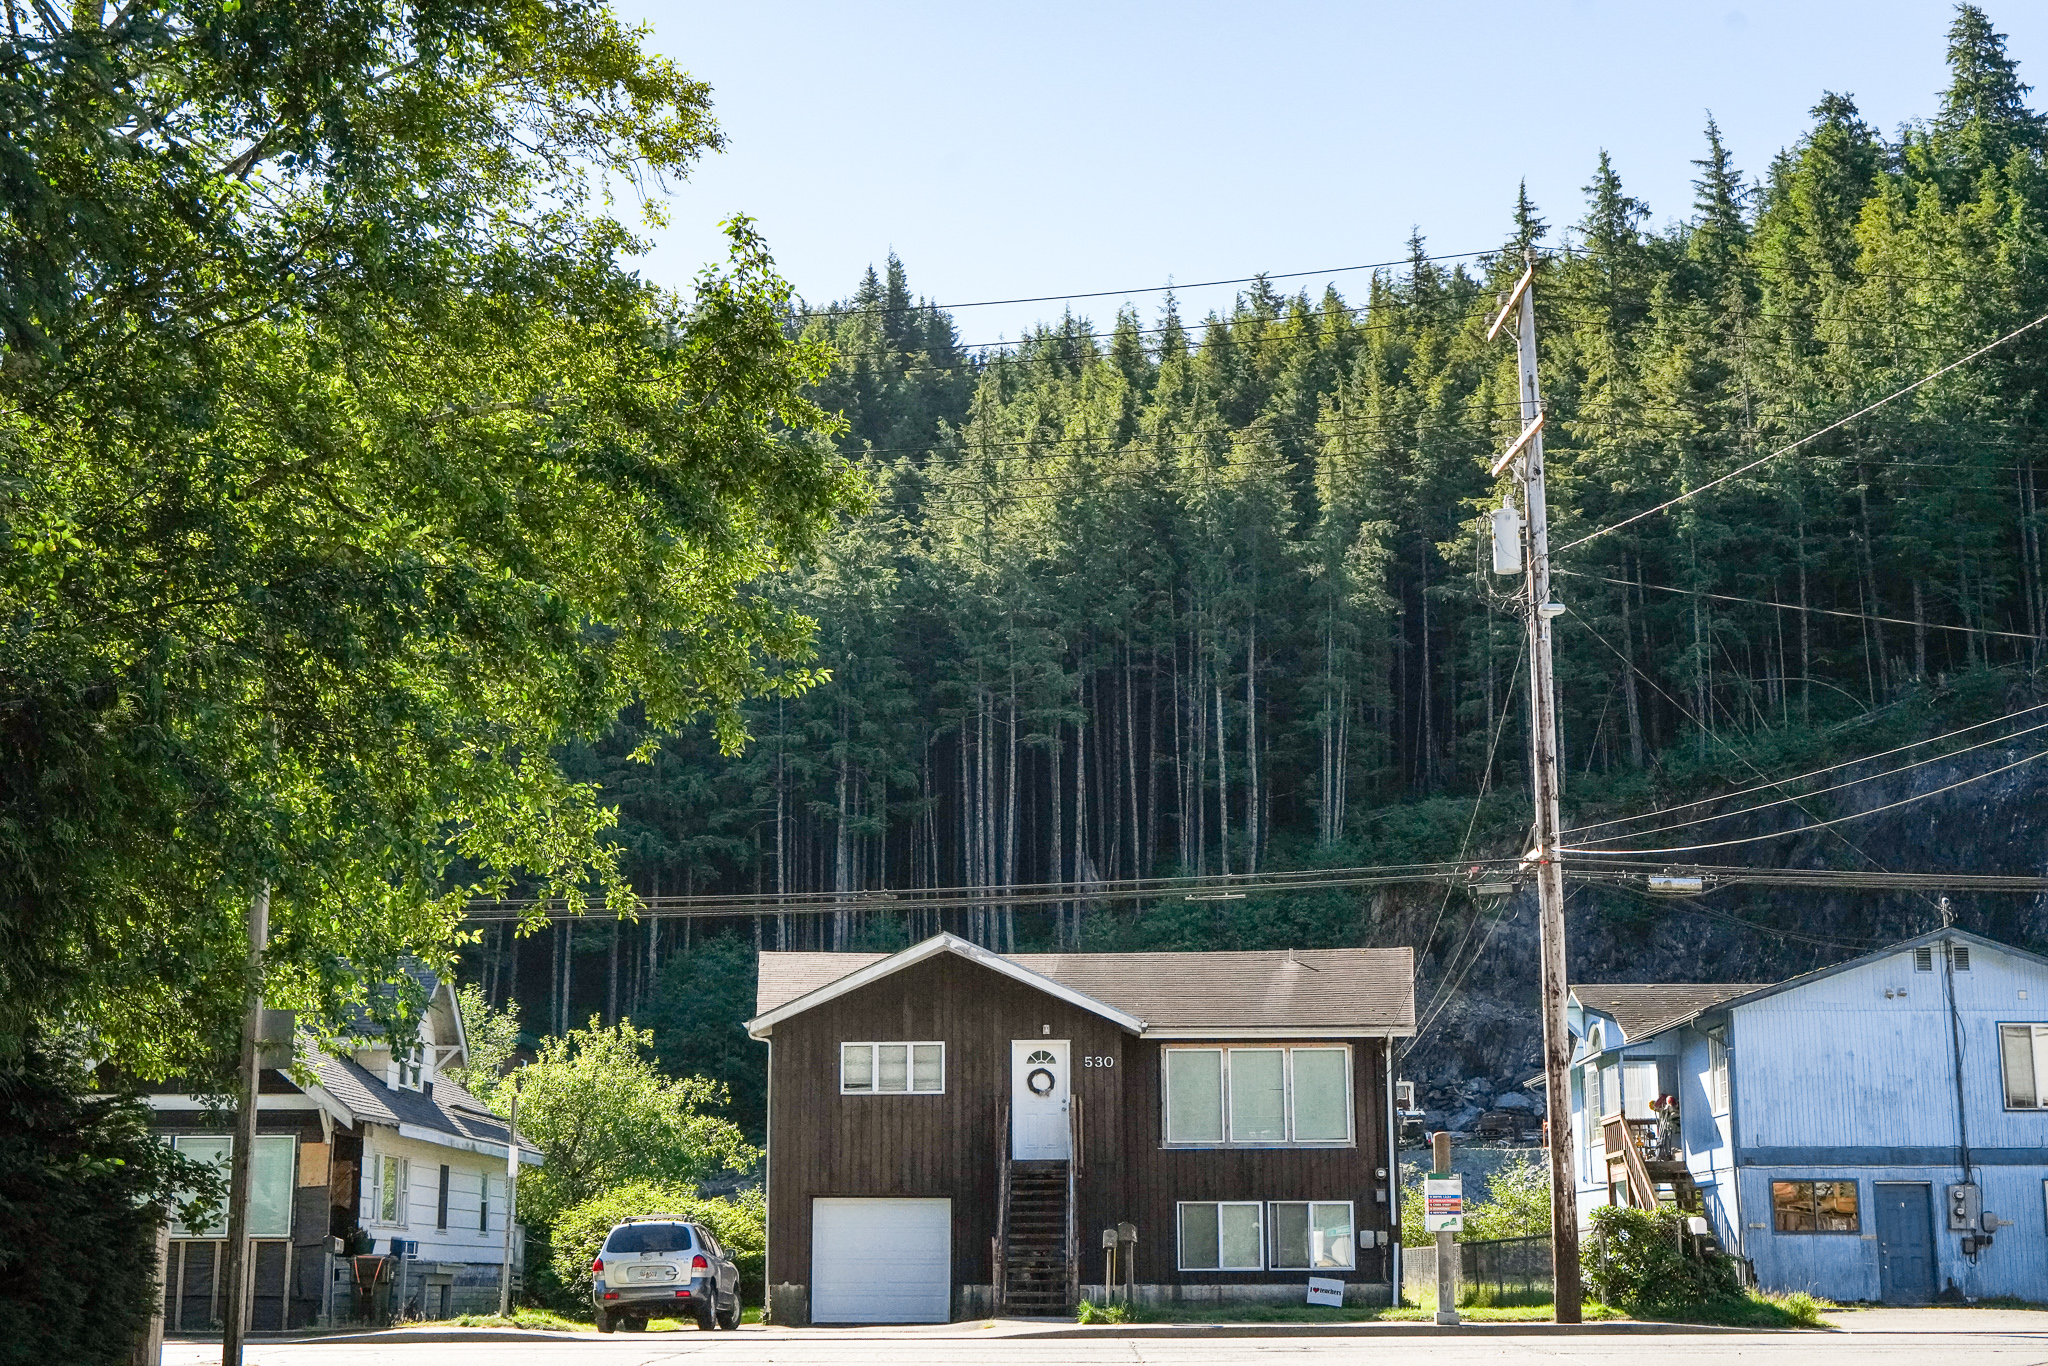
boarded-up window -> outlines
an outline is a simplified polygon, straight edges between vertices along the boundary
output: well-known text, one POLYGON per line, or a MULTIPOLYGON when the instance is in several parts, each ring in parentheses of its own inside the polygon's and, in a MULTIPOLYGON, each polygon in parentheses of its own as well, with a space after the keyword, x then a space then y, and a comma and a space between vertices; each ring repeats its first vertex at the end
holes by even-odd
POLYGON ((2011 1109, 2041 1109, 2048 1094, 2048 1025, 2032 1024, 2003 1024, 1999 1028, 2006 1108, 2011 1109))
POLYGON ((1810 1181, 1777 1181, 1772 1183, 1772 1201, 1775 1232, 1782 1233, 1858 1233, 1860 1228, 1857 1182, 1842 1180, 1814 1180, 1810 1181))
POLYGON ((1223 1139, 1222 1102, 1222 1049, 1170 1049, 1165 1052, 1166 1115, 1167 1143, 1220 1143, 1223 1139))
POLYGON ((1262 1207, 1258 1202, 1189 1202, 1178 1205, 1180 1270, 1263 1270, 1262 1207))

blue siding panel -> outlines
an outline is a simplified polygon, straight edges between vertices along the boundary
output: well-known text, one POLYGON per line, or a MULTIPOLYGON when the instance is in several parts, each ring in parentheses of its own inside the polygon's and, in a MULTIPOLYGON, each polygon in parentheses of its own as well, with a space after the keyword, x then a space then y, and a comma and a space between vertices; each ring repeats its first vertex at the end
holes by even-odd
MULTIPOLYGON (((2048 1111, 2006 1111, 1997 1034, 1999 1023, 2048 1022, 2048 965, 1975 942, 1970 971, 1955 974, 1954 1035, 1940 954, 1933 973, 1915 972, 1910 951, 1894 954, 1731 1008, 1729 1019, 1731 1114, 1714 1114, 1706 1037, 1690 1026, 1634 1042, 1608 1056, 1676 1056, 1687 1163, 1705 1195, 1708 1217, 1723 1245, 1751 1260, 1761 1286, 1776 1291, 1803 1290, 1846 1302, 1879 1297, 1878 1245, 1872 1213, 1875 1181, 1925 1182, 1935 1205, 1937 1281, 1974 1297, 2005 1295, 2048 1302, 2048 1111), (1793 1179, 1854 1179, 1864 1216, 1859 1234, 1778 1234, 1772 1226, 1770 1182, 1793 1179), (1960 1144, 1968 1142, 1986 1208, 2010 1222, 1974 1260, 1961 1254, 1961 1234, 1947 1231, 1942 1213, 1946 1187, 1962 1179, 1960 1144), (1958 1124, 1956 1055, 1960 1042, 1963 1115, 1958 1124)), ((1604 1171, 1596 1163, 1579 1186, 1583 1209, 1605 1203, 1604 1171)), ((1584 1148, 1587 1118, 1575 1115, 1584 1148)))

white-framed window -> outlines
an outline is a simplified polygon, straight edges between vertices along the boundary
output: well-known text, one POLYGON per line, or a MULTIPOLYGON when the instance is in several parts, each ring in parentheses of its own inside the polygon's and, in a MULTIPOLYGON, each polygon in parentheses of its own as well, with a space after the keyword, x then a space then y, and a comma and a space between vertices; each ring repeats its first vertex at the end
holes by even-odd
POLYGON ((387 1153, 374 1153, 369 1161, 371 1222, 403 1228, 406 1224, 409 1192, 409 1158, 387 1153))
POLYGON ((1344 1045, 1299 1046, 1170 1047, 1162 1050, 1162 1140, 1165 1146, 1345 1146, 1353 1142, 1350 1049, 1344 1045))
POLYGON ((1354 1266, 1356 1241, 1352 1202, 1272 1202, 1268 1203, 1270 1264, 1273 1269, 1349 1269, 1354 1266))
POLYGON ((1244 1202, 1179 1202, 1177 1209, 1180 1270, 1264 1270, 1263 1207, 1259 1201, 1244 1202))
MULTIPOLYGON (((296 1181, 296 1138, 291 1135, 258 1135, 255 1140, 250 1185, 249 1236, 253 1238, 280 1238, 292 1235, 292 1199, 296 1181)), ((226 1176, 231 1164, 233 1140, 229 1135, 180 1135, 173 1140, 174 1149, 187 1158, 216 1166, 226 1176)), ((225 1212, 223 1208, 220 1222, 206 1229, 189 1229, 179 1224, 173 1227, 173 1236, 217 1239, 226 1237, 225 1212)))
POLYGON ((493 1175, 485 1170, 480 1179, 479 1232, 486 1233, 490 1232, 490 1216, 491 1194, 493 1175))
POLYGON ((945 1047, 942 1041, 913 1042, 844 1042, 840 1052, 840 1090, 842 1094, 939 1094, 945 1091, 945 1047))
POLYGON ((2031 1110, 2048 1109, 2048 1024, 2020 1023, 2000 1023, 1999 1033, 2005 1107, 2011 1110, 2031 1110))
POLYGON ((1709 1093, 1712 1110, 1714 1114, 1726 1114, 1729 1110, 1729 1056, 1724 1033, 1718 1029, 1708 1034, 1709 1069, 1709 1093))

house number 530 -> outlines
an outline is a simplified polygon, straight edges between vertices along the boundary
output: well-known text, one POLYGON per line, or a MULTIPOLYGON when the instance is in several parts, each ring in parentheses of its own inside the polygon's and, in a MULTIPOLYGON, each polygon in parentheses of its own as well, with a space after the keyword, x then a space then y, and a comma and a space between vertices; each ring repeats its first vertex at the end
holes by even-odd
POLYGON ((1084 1056, 1083 1062, 1085 1067, 1091 1068, 1098 1067, 1107 1068, 1114 1067, 1116 1059, 1112 1056, 1084 1056))

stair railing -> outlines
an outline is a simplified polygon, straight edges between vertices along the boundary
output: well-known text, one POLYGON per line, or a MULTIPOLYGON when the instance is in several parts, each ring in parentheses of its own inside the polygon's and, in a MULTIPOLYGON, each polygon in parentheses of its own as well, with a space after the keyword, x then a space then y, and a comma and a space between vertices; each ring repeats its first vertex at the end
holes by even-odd
POLYGON ((998 1128, 999 1140, 999 1169, 997 1199, 998 1209, 998 1222, 992 1253, 995 1311, 999 1315, 1006 1313, 1008 1305, 1007 1258, 1007 1230, 1011 1189, 1011 1144, 1009 1107, 1006 1100, 1001 1107, 1001 1117, 998 1128))
POLYGON ((1081 1098, 1073 1095, 1068 1104, 1070 1155, 1067 1167, 1067 1188, 1065 1230, 1067 1304, 1070 1308, 1079 1302, 1078 1218, 1077 1211, 1077 1176, 1081 1159, 1081 1098))

